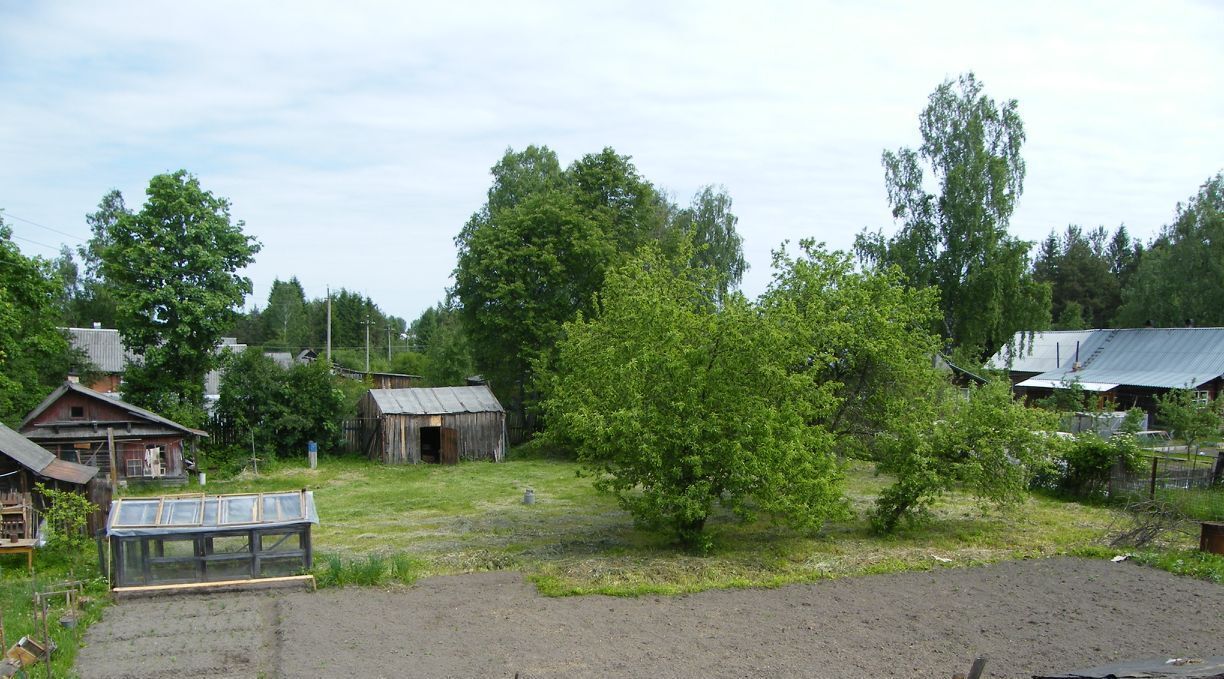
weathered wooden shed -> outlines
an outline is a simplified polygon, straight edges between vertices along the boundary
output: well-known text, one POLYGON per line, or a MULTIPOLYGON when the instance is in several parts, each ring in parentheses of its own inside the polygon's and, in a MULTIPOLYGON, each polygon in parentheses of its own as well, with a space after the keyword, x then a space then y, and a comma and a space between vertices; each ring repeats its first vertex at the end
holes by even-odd
POLYGON ((465 386, 460 387, 385 389, 371 389, 362 398, 358 406, 360 416, 374 427, 370 456, 389 464, 441 463, 454 465, 459 459, 502 461, 507 447, 505 410, 487 386, 465 386))
POLYGON ((71 382, 65 382, 27 416, 20 427, 21 434, 50 451, 61 460, 96 467, 115 479, 183 483, 188 475, 183 453, 194 447, 195 440, 208 434, 170 420, 155 413, 71 382))

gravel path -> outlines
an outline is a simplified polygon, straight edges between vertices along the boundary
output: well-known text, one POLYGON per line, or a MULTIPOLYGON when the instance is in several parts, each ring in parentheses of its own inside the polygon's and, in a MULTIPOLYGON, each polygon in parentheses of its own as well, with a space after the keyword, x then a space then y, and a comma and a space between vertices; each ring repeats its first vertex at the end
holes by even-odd
POLYGON ((1154 657, 1224 655, 1224 587, 1126 563, 1060 558, 1006 563, 987 567, 852 578, 769 590, 715 591, 676 597, 540 597, 518 573, 500 572, 427 579, 406 590, 352 589, 302 593, 193 597, 121 603, 90 629, 76 665, 82 679, 197 676, 270 677, 749 677, 947 677, 966 671, 977 653, 989 657, 986 677, 1029 677, 1036 673, 1154 657))

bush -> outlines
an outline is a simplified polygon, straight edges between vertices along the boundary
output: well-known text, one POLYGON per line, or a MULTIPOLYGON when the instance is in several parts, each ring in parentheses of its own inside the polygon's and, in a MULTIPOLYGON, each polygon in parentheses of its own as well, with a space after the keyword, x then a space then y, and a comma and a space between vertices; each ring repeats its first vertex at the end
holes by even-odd
POLYGON ((1105 440, 1093 433, 1084 432, 1063 447, 1055 485, 1059 490, 1081 496, 1091 497, 1105 495, 1113 469, 1119 465, 1131 472, 1138 468, 1140 449, 1134 437, 1129 434, 1119 434, 1105 440))
POLYGON ((47 507, 42 511, 47 527, 47 541, 49 550, 71 553, 80 551, 88 547, 91 541, 85 534, 85 529, 89 515, 99 508, 82 494, 50 488, 41 483, 36 483, 37 492, 47 500, 47 507))

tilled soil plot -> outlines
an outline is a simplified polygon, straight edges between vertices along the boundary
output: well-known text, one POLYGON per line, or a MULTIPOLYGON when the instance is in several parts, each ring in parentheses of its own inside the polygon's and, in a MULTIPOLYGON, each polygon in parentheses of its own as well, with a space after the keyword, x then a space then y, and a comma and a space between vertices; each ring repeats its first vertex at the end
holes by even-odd
POLYGON ((187 676, 300 677, 665 677, 946 677, 966 671, 977 654, 989 657, 985 677, 1029 677, 1036 673, 1154 657, 1224 656, 1224 587, 1126 563, 1059 558, 1005 563, 988 567, 862 577, 766 590, 716 591, 678 597, 540 597, 518 573, 500 572, 428 579, 407 590, 354 589, 272 595, 234 595, 119 604, 89 631, 77 664, 82 679, 187 676))

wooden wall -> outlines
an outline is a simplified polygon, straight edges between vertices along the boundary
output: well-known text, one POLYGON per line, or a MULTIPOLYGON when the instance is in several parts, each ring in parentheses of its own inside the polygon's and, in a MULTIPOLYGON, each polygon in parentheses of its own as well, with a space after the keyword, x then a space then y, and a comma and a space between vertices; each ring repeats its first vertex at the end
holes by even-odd
POLYGON ((438 426, 457 430, 458 458, 466 460, 480 460, 503 461, 505 452, 505 414, 500 412, 456 413, 440 415, 385 415, 382 419, 382 461, 389 464, 415 464, 421 462, 420 431, 421 427, 438 426))

